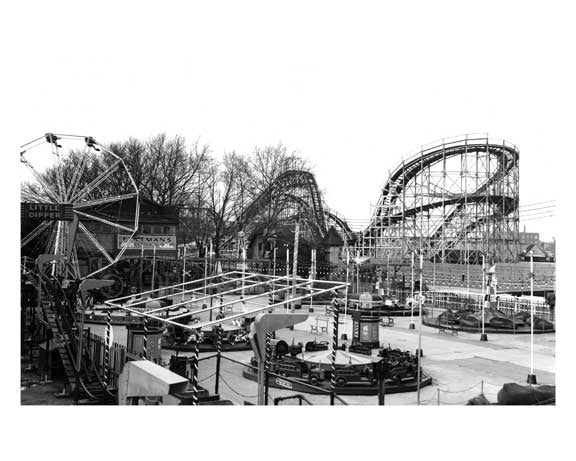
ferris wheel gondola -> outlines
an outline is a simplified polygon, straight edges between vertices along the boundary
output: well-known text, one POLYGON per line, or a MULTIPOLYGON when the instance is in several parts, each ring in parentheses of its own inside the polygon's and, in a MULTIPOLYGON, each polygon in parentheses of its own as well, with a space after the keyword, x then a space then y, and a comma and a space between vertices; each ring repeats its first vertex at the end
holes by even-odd
POLYGON ((76 280, 89 278, 109 268, 120 260, 138 229, 139 215, 139 193, 137 185, 123 159, 88 136, 64 135, 48 133, 22 146, 20 156, 22 164, 26 166, 28 175, 21 188, 21 195, 23 210, 23 231, 21 241, 21 251, 32 255, 47 254, 61 255, 65 257, 52 263, 52 275, 76 280), (97 267, 80 264, 79 254, 98 258, 104 262, 97 267), (110 243, 120 231, 127 235, 117 252, 110 243))

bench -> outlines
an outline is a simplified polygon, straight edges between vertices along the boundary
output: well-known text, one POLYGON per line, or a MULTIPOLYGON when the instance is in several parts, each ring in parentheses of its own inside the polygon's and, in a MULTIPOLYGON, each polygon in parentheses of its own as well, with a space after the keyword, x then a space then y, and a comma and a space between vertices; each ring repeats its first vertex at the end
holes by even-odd
POLYGON ((310 326, 311 330, 311 333, 321 333, 325 332, 326 334, 328 333, 328 329, 329 319, 327 318, 316 318, 315 320, 315 324, 311 324, 310 326))
POLYGON ((385 327, 392 327, 395 325, 394 318, 395 317, 387 316, 386 315, 386 320, 383 316, 381 319, 380 324, 385 327))

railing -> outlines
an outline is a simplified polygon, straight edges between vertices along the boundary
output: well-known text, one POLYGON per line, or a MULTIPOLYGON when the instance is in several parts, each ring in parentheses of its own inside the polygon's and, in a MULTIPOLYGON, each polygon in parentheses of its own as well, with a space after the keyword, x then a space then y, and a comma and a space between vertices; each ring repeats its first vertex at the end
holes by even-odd
MULTIPOLYGON (((86 330, 84 339, 86 346, 87 353, 91 359, 99 376, 104 376, 105 360, 105 354, 106 344, 105 339, 86 330)), ((118 378, 128 357, 127 352, 125 347, 117 343, 113 343, 110 348, 109 359, 108 387, 112 389, 117 388, 118 378)))
POLYGON ((313 405, 306 397, 301 394, 295 394, 295 395, 280 397, 274 398, 273 402, 274 402, 275 407, 276 406, 281 402, 288 400, 297 399, 299 404, 297 405, 302 406, 302 402, 306 402, 309 405, 313 405))

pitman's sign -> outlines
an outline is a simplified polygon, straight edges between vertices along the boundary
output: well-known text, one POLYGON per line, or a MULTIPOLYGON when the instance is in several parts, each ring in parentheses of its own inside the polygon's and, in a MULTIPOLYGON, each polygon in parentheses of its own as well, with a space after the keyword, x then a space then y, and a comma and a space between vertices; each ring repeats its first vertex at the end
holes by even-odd
POLYGON ((123 235, 119 234, 117 244, 119 249, 124 248, 125 245, 129 249, 138 249, 151 250, 155 248, 158 250, 176 250, 176 236, 172 235, 143 235, 136 237, 129 241, 130 235, 123 235))

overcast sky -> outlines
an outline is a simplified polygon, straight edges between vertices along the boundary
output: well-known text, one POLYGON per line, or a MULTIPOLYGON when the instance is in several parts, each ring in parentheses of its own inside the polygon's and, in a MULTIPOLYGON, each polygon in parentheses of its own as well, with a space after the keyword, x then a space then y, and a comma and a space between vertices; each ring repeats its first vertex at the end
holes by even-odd
MULTIPOLYGON (((16 62, 18 124, 11 133, 20 145, 46 132, 88 134, 103 142, 122 140, 130 136, 145 137, 164 131, 209 144, 216 155, 231 151, 250 152, 254 147, 281 142, 311 161, 328 205, 353 221, 368 220, 388 171, 404 157, 433 140, 471 132, 485 132, 516 144, 520 149, 521 205, 558 199, 558 159, 568 154, 564 135, 574 128, 566 114, 573 76, 568 17, 561 4, 520 2, 479 2, 475 8, 468 2, 397 2, 383 7, 380 2, 349 2, 286 2, 283 7, 264 2, 207 2, 203 4, 146 2, 94 2, 80 7, 78 2, 49 1, 18 6, 26 19, 13 39, 16 62)), ((555 217, 526 221, 527 230, 540 231, 544 239, 555 236, 555 217)))

